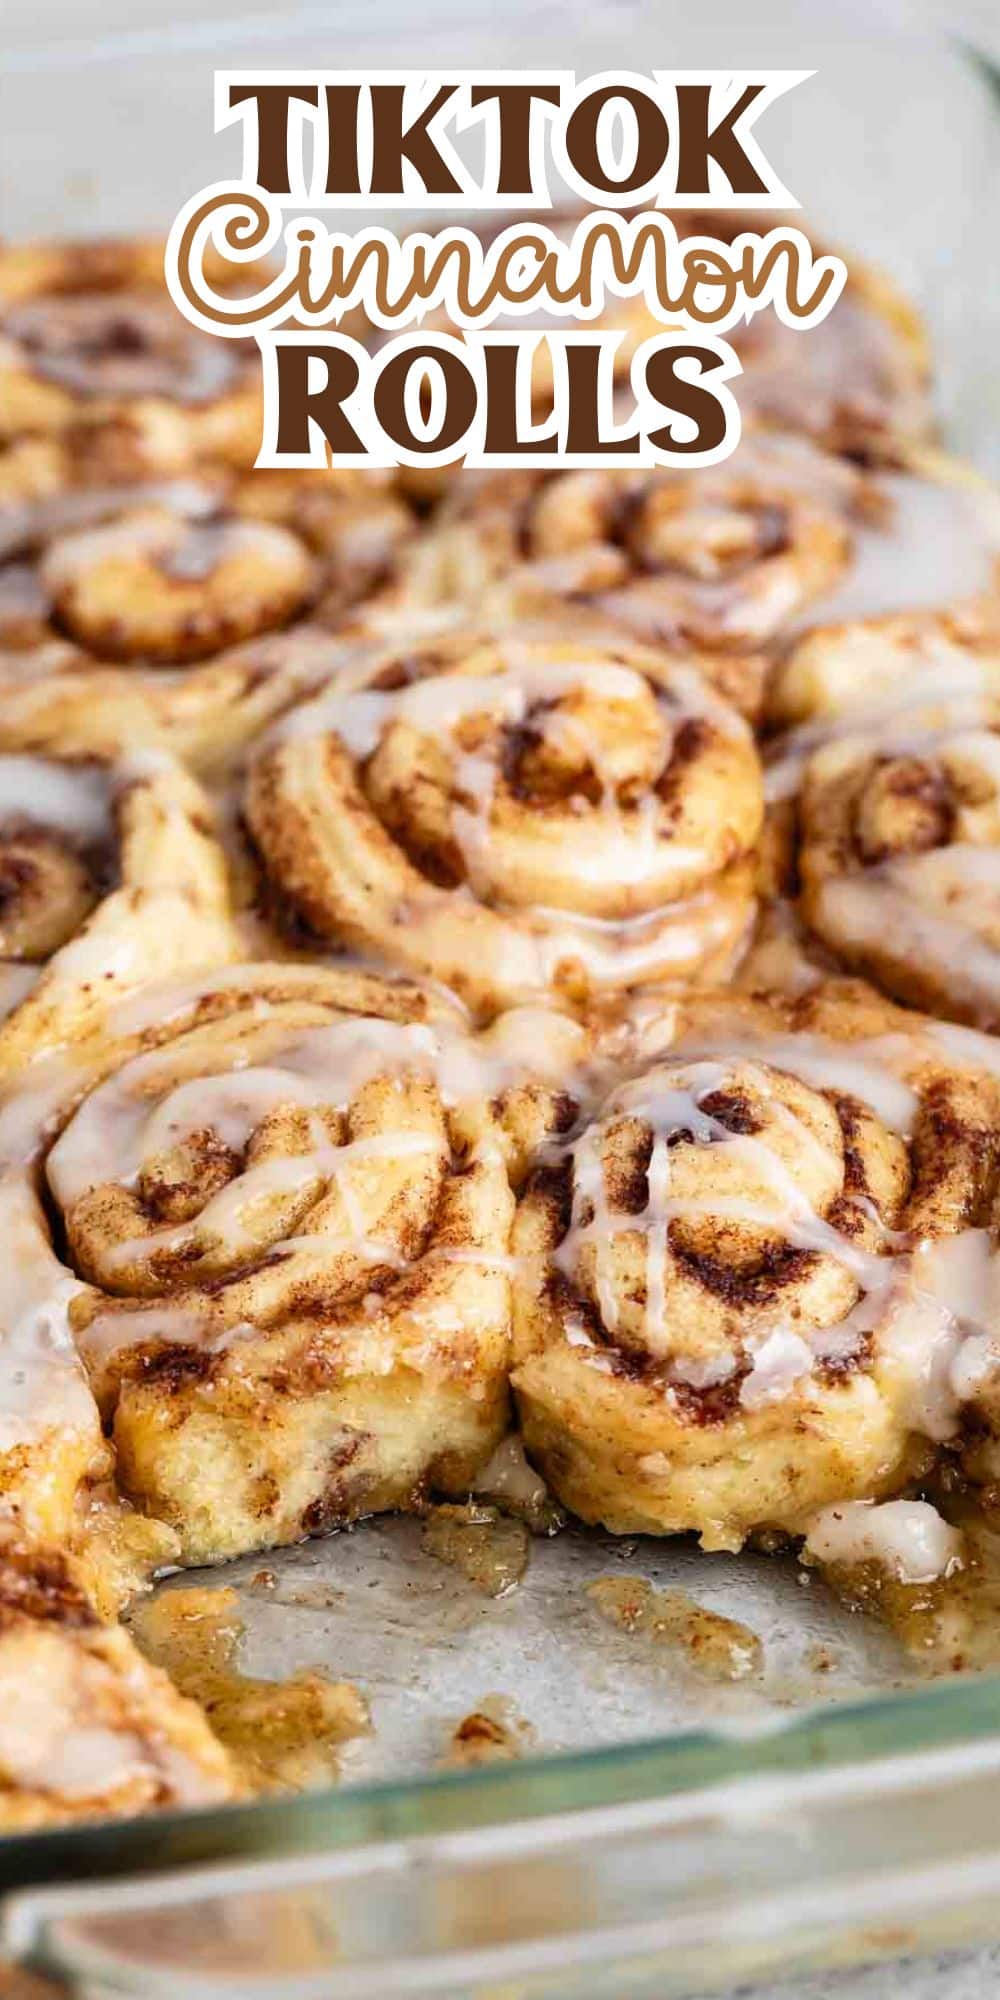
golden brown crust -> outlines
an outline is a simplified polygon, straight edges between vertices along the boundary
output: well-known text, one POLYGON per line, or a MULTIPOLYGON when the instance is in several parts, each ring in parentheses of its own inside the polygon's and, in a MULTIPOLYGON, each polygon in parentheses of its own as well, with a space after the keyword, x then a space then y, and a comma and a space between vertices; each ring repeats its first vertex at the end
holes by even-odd
POLYGON ((785 846, 789 890, 797 886, 801 918, 823 948, 900 1000, 992 1031, 1000 1022, 1000 924, 996 860, 1000 835, 997 744, 1000 731, 1000 634, 978 621, 922 615, 829 635, 827 646, 814 646, 814 673, 803 669, 787 690, 802 696, 811 685, 818 715, 772 745, 772 836, 785 846), (844 660, 839 714, 830 714, 825 698, 833 668, 827 652, 844 660))
POLYGON ((151 240, 9 246, 0 251, 0 439, 39 434, 57 438, 81 427, 88 435, 84 448, 110 470, 134 477, 150 470, 173 472, 205 458, 250 466, 258 448, 261 414, 259 357, 252 342, 218 341, 187 324, 168 295, 163 277, 163 245, 151 240))
POLYGON ((297 1538, 382 1507, 412 1504, 427 1483, 462 1494, 506 1427, 509 1192, 501 1145, 490 1137, 489 1095, 510 1066, 478 1052, 454 1010, 415 989, 345 973, 267 965, 234 969, 168 1001, 163 1025, 153 999, 146 1026, 96 1048, 90 1088, 49 1156, 45 1177, 59 1207, 77 1293, 69 1308, 72 1328, 114 1440, 121 1489, 177 1531, 184 1561, 202 1561, 297 1538))
POLYGON ((746 726, 686 664, 626 645, 584 644, 556 628, 482 639, 462 633, 400 653, 378 653, 289 720, 279 741, 253 761, 246 798, 247 821, 268 873, 316 935, 369 951, 450 985, 480 1013, 555 993, 578 997, 593 989, 671 975, 688 977, 727 964, 743 939, 751 912, 750 853, 762 816, 757 758, 746 726))
POLYGON ((913 1282, 903 1248, 984 1227, 994 1198, 1000 1138, 1000 1096, 994 1075, 955 1065, 924 1025, 862 988, 832 985, 788 1001, 698 996, 659 1009, 651 995, 631 1024, 640 1064, 560 1142, 549 1145, 521 1197, 515 1231, 514 1385, 527 1447, 557 1496, 583 1517, 624 1533, 697 1531, 708 1547, 736 1547, 755 1529, 801 1531, 813 1512, 832 1500, 897 1491, 927 1462, 930 1438, 958 1423, 952 1404, 921 1404, 914 1361, 933 1311, 942 1334, 949 1319, 913 1282))

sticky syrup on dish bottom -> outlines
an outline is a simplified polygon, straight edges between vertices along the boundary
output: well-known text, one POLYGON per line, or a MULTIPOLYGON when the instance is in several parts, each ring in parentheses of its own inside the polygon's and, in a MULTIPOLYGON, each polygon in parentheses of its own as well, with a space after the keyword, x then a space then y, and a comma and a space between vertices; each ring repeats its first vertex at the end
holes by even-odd
POLYGON ((425 1552, 455 1568, 476 1589, 490 1598, 504 1597, 520 1583, 529 1563, 530 1533, 524 1522, 501 1513, 494 1507, 472 1503, 465 1505, 441 1505, 430 1510, 423 1525, 422 1546, 425 1552))
POLYGON ((874 1618, 891 1632, 905 1652, 908 1665, 922 1677, 996 1669, 1000 1664, 1000 1512, 990 1515, 953 1500, 946 1513, 964 1532, 963 1566, 950 1576, 924 1583, 902 1583, 877 1562, 822 1565, 824 1581, 848 1608, 874 1618))
POLYGON ((657 1589, 643 1576, 607 1576, 597 1579, 587 1587, 587 1596, 602 1617, 627 1632, 639 1634, 656 1644, 677 1649, 698 1672, 716 1681, 739 1681, 762 1672, 764 1661, 761 1639, 745 1624, 709 1610, 678 1589, 657 1589))
POLYGON ((318 1671, 300 1670, 282 1682, 243 1675, 236 1662, 243 1631, 235 1589, 211 1587, 172 1589, 137 1606, 130 1621, 133 1634, 143 1654, 165 1670, 182 1693, 201 1704, 215 1732, 233 1756, 247 1784, 255 1791, 300 1790, 327 1784, 339 1774, 342 1745, 369 1732, 368 1711, 358 1690, 352 1684, 334 1682, 318 1671))

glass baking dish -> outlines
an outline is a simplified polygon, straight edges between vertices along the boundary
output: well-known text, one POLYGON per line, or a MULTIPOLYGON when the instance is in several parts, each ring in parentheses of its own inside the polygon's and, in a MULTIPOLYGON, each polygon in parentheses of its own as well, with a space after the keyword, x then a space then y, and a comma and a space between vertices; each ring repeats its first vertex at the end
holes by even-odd
MULTIPOLYGON (((0 1952, 88 1995, 363 2000, 400 1995, 509 2000, 678 1993, 994 1935, 1000 1879, 1000 1676, 955 1677, 928 1685, 880 1628, 852 1616, 786 1558, 703 1556, 686 1544, 627 1543, 575 1529, 533 1542, 525 1578, 495 1599, 424 1549, 419 1523, 381 1521, 265 1560, 275 1582, 261 1588, 257 1558, 205 1581, 239 1588, 246 1669, 279 1676, 307 1664, 359 1685, 372 1707, 373 1735, 347 1747, 338 1788, 245 1806, 15 1838, 0 1844, 0 1952), (602 1617, 593 1584, 641 1577, 747 1627, 764 1659, 733 1679, 705 1674, 684 1651, 602 1617), (516 1738, 517 1760, 490 1768, 442 1770, 454 1725, 485 1702, 516 1738)), ((340 7, 293 6, 270 15, 218 0, 208 21, 194 0, 132 8, 123 0, 51 0, 44 15, 18 0, 7 8, 2 223, 5 235, 150 229, 167 223, 183 198, 233 165, 231 140, 211 136, 211 70, 216 66, 369 65, 467 61, 496 68, 524 58, 587 72, 628 59, 634 67, 766 65, 815 69, 817 78, 775 108, 767 139, 785 180, 820 227, 886 268, 910 291, 936 338, 946 438, 987 468, 1000 466, 999 301, 984 292, 982 247, 996 223, 1000 113, 988 79, 961 43, 998 56, 992 10, 973 1, 942 29, 901 21, 894 5, 849 0, 805 25, 794 0, 775 0, 753 20, 730 0, 705 0, 695 19, 679 1, 603 0, 584 15, 554 0, 515 0, 499 14, 478 0, 340 7), (927 145, 927 102, 934 102, 936 145, 927 145)))
POLYGON ((567 1996, 688 1993, 791 1969, 968 1940, 995 1931, 1000 1849, 995 1803, 1000 1760, 1000 1677, 985 1675, 919 1685, 880 1626, 847 1612, 789 1558, 705 1556, 688 1543, 624 1542, 575 1528, 533 1543, 527 1574, 504 1597, 487 1598, 463 1573, 424 1550, 419 1522, 378 1521, 267 1560, 247 1559, 207 1579, 239 1589, 248 1670, 282 1675, 305 1663, 360 1682, 371 1704, 373 1733, 347 1748, 340 1788, 246 1806, 13 1838, 0 1847, 4 1902, 0 1944, 12 1960, 79 1981, 85 1995, 260 1996, 260 2000, 383 2000, 386 1995, 567 1996), (751 1630, 764 1656, 731 1680, 692 1664, 688 1651, 603 1617, 592 1586, 639 1577, 751 1630), (460 1771, 441 1769, 454 1725, 478 1705, 524 1731, 523 1755, 501 1766, 460 1771))

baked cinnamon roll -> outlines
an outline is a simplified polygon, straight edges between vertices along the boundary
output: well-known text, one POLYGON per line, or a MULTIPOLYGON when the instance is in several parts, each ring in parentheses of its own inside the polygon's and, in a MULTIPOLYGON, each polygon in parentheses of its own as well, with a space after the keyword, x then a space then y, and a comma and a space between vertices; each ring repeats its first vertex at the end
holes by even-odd
POLYGON ((0 1230, 7 1255, 0 1307, 0 1525, 12 1522, 31 1546, 71 1549, 94 1560, 93 1587, 100 1606, 115 1607, 129 1573, 135 1576, 175 1553, 169 1534, 131 1538, 107 1488, 111 1467, 96 1407, 70 1333, 68 1311, 77 1286, 52 1250, 37 1176, 46 1139, 93 1064, 110 1016, 148 981, 223 962, 237 947, 230 925, 227 873, 212 834, 207 801, 192 779, 167 759, 127 771, 0 756, 0 865, 6 1017, 0 1024, 0 1230))
POLYGON ((667 1006, 646 999, 633 1063, 598 1103, 581 1102, 577 1124, 542 1147, 525 1183, 514 1228, 514 1383, 527 1450, 557 1496, 584 1519, 624 1533, 697 1531, 707 1548, 735 1548, 761 1528, 799 1534, 827 1502, 893 1493, 926 1467, 938 1441, 958 1436, 968 1324, 959 1318, 956 1275, 972 1243, 978 1250, 997 1189, 1000 1101, 995 1062, 938 1038, 937 1024, 903 1013, 861 988, 841 983, 789 1001, 699 996, 667 1006))
POLYGON ((512 1072, 506 1056, 469 1037, 458 1009, 416 988, 358 974, 287 965, 234 967, 174 991, 154 988, 108 1022, 88 1076, 72 1075, 67 1098, 45 1127, 62 1127, 43 1164, 47 1197, 59 1214, 67 1265, 48 1252, 52 1294, 65 1300, 74 1339, 113 1441, 120 1490, 178 1534, 181 1561, 202 1562, 303 1537, 379 1509, 411 1506, 428 1487, 462 1497, 506 1430, 509 1323, 508 1244, 512 1204, 501 1144, 487 1107, 512 1072))
POLYGON ((850 560, 850 512, 863 493, 856 471, 794 437, 748 438, 724 464, 687 473, 666 470, 470 475, 452 490, 428 533, 404 561, 391 600, 427 606, 458 601, 505 613, 565 602, 581 604, 646 642, 747 653, 802 619, 814 599, 832 590, 850 560))
POLYGON ((162 243, 140 240, 9 246, 0 251, 0 439, 36 434, 59 437, 77 431, 84 449, 111 474, 133 476, 149 470, 174 471, 202 459, 251 466, 259 448, 262 410, 259 357, 254 341, 221 340, 189 325, 172 302, 164 283, 162 243))
MULTIPOLYGON (((972 631, 966 640, 956 620, 896 620, 843 633, 842 715, 821 717, 774 741, 769 774, 773 825, 784 832, 802 921, 822 946, 889 994, 938 1014, 993 1030, 1000 1024, 1000 632, 972 631)), ((822 666, 832 691, 832 666, 822 666)))
POLYGON ((174 1691, 166 1675, 143 1659, 126 1633, 99 1620, 75 1564, 58 1549, 34 1549, 6 1535, 0 1544, 0 1832, 23 1832, 78 1820, 222 1802, 237 1795, 240 1786, 228 1756, 197 1706, 174 1691))
MULTIPOLYGON (((894 469, 862 470, 792 435, 748 434, 730 460, 689 474, 667 470, 471 475, 448 496, 426 536, 405 556, 387 601, 402 610, 475 602, 478 616, 507 616, 559 602, 581 605, 647 643, 780 658, 807 631, 898 612, 967 610, 996 619, 1000 581, 1000 503, 993 489, 965 468, 930 453, 898 453, 894 469)), ((750 678, 749 713, 764 676, 761 667, 750 678)))
POLYGON ((526 999, 720 972, 736 955, 753 912, 751 851, 762 820, 757 751, 746 726, 690 666, 627 646, 589 645, 554 628, 483 639, 460 633, 393 656, 379 653, 343 672, 317 700, 294 712, 250 765, 245 816, 268 875, 312 933, 445 983, 482 1015, 526 999))
POLYGON ((118 764, 0 753, 0 1004, 0 1088, 28 1062, 67 1044, 79 1045, 98 1029, 108 1008, 151 979, 230 958, 238 946, 230 924, 228 875, 207 799, 195 781, 163 752, 148 752, 118 764))
POLYGON ((408 508, 377 479, 346 492, 309 472, 268 483, 266 474, 238 482, 204 479, 111 488, 70 485, 32 503, 0 510, 0 542, 5 540, 8 560, 0 569, 0 743, 13 747, 101 752, 164 739, 197 763, 223 762, 275 712, 330 669, 335 657, 331 635, 343 610, 383 580, 413 523, 408 508))

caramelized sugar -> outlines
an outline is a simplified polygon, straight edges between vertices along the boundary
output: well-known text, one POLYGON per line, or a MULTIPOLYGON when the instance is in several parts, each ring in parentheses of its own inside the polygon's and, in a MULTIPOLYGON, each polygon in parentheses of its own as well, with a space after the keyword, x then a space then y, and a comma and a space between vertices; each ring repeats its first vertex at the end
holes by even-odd
POLYGON ((824 1564, 823 1579, 850 1609, 864 1612, 889 1628, 917 1672, 929 1676, 1000 1668, 1000 1524, 972 1514, 964 1523, 965 1551, 962 1569, 927 1583, 903 1583, 873 1560, 858 1564, 824 1564))
POLYGON ((457 1569, 470 1584, 484 1595, 494 1598, 505 1596, 522 1580, 528 1566, 530 1539, 525 1522, 503 1515, 494 1507, 471 1503, 464 1505, 444 1505, 432 1508, 425 1522, 421 1544, 427 1553, 457 1569))
POLYGON ((641 1576, 607 1576, 597 1579, 586 1588, 588 1596, 604 1619, 629 1633, 641 1634, 655 1643, 675 1648, 700 1674, 717 1681, 739 1681, 762 1671, 763 1649, 758 1636, 744 1624, 702 1606, 680 1589, 657 1589, 641 1576))
POLYGON ((236 1662, 243 1626, 233 1588, 192 1588, 169 1590, 135 1608, 131 1630, 143 1652, 170 1675, 176 1687, 202 1705, 215 1732, 230 1751, 252 1790, 304 1789, 328 1783, 339 1774, 341 1745, 369 1730, 366 1704, 353 1684, 333 1682, 319 1672, 302 1670, 279 1682, 244 1676, 236 1662))
POLYGON ((500 1695, 491 1695, 484 1698, 477 1709, 466 1715, 453 1730, 442 1762, 445 1768, 465 1768, 518 1760, 533 1745, 534 1731, 508 1698, 500 1695))

